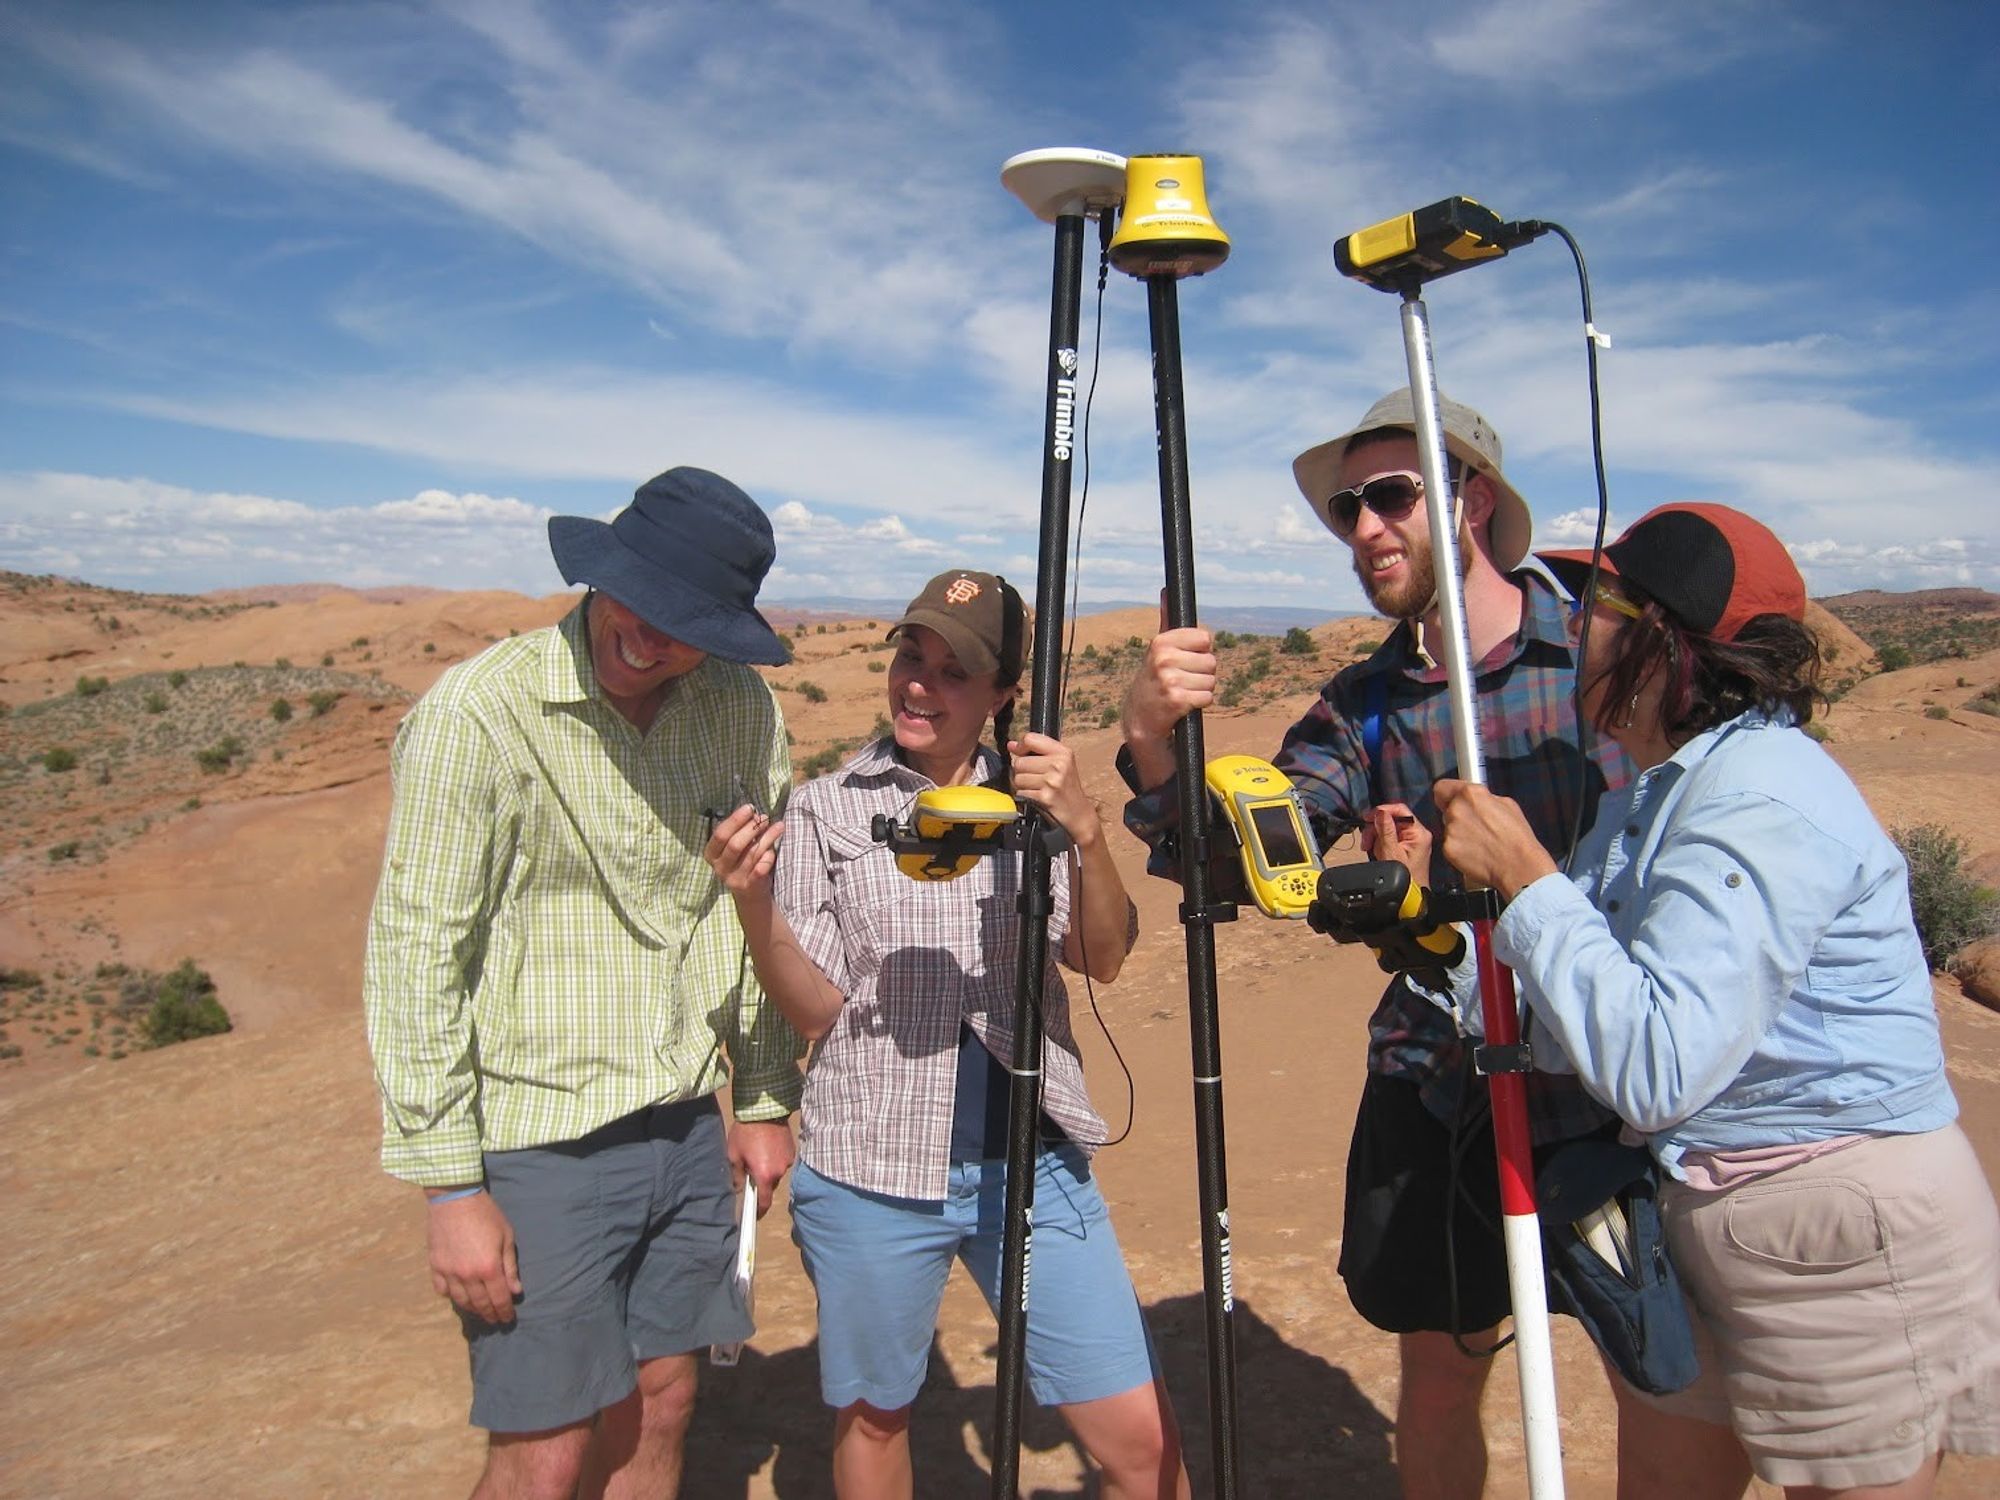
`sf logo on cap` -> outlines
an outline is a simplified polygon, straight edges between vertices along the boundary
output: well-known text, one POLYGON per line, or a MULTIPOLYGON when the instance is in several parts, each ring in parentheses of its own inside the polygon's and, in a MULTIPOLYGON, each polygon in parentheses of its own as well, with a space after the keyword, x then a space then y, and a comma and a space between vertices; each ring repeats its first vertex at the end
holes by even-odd
POLYGON ((945 591, 944 597, 947 602, 954 605, 968 604, 980 596, 981 586, 972 579, 962 577, 953 581, 945 591))

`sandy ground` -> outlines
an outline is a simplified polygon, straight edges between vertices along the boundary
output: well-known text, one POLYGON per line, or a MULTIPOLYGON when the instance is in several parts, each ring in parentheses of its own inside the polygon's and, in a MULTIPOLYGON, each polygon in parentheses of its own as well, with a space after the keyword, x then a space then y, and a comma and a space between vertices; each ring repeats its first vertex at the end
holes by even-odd
MULTIPOLYGON (((89 964, 110 957, 161 967, 193 953, 216 978, 238 1029, 227 1035, 118 1061, 32 1057, 0 1074, 0 1495, 102 1497, 433 1496, 470 1488, 483 1440, 464 1422, 469 1394, 454 1320, 430 1293, 417 1195, 378 1172, 378 1119, 356 998, 362 934, 388 796, 379 729, 356 715, 375 769, 291 793, 276 786, 163 820, 98 863, 50 868, 26 853, 0 862, 0 965, 89 964)), ((1364 1021, 1381 986, 1370 963, 1293 925, 1245 919, 1218 934, 1244 1494, 1276 1497, 1393 1494, 1394 1341, 1367 1328, 1348 1307, 1334 1271, 1343 1153, 1360 1079, 1364 1021)), ((1085 1015, 1077 1024, 1098 1105, 1130 1138, 1097 1159, 1127 1258, 1148 1308, 1185 1430, 1197 1493, 1209 1493, 1207 1409, 1185 977, 1176 891, 1139 874, 1139 848, 1116 839, 1145 934, 1124 977, 1097 995, 1133 1083, 1129 1094, 1104 1033, 1085 1015)), ((829 1422, 818 1403, 812 1303, 780 1206, 764 1224, 758 1295, 760 1329, 741 1366, 706 1372, 690 1459, 690 1497, 826 1495, 829 1422)), ((1834 746, 1887 822, 1938 821, 1992 853, 2000 725, 1959 714, 1940 722, 1921 713, 1932 684, 1923 668, 1866 683, 1834 710, 1834 746)), ((549 603, 494 597, 414 596, 400 605, 336 598, 232 616, 216 627, 259 634, 205 645, 193 624, 163 620, 160 636, 181 661, 289 653, 302 661, 366 635, 395 681, 420 689, 444 663, 420 648, 453 625, 453 657, 551 615, 549 603)), ((947 1300, 915 1425, 920 1495, 985 1495, 994 1326, 975 1292, 957 1278, 947 1300)), ((882 681, 865 669, 881 624, 808 636, 781 683, 806 674, 828 690, 828 702, 781 694, 799 751, 867 730, 882 681)), ((1611 1496, 1611 1404, 1589 1343, 1557 1320, 1557 1360, 1569 1493, 1611 1496)), ((2000 1172, 2000 1018, 1937 986, 1953 1077, 1989 1178, 2000 1172)), ((1526 1495, 1512 1364, 1503 1359, 1487 1399, 1490 1495, 1526 1495)), ((1036 1413, 1025 1436, 1024 1489, 1037 1496, 1094 1493, 1059 1423, 1036 1413)), ((0 663, 0 681, 22 702, 83 672, 156 669, 160 642, 116 643, 130 658, 66 654, 42 673, 23 657, 0 663)), ((1295 692, 1209 721, 1210 752, 1269 751, 1304 700, 1295 692)), ((2000 1459, 1948 1463, 1940 1492, 1962 1497, 2000 1492, 2000 1459)), ((1114 811, 1108 730, 1073 733, 1095 790, 1114 811)), ((1085 639, 1109 645, 1144 623, 1116 617, 1086 623, 1085 639)), ((34 644, 44 661, 73 642, 51 627, 34 644)), ((1981 683, 2000 675, 2000 659, 1972 666, 1981 683)))

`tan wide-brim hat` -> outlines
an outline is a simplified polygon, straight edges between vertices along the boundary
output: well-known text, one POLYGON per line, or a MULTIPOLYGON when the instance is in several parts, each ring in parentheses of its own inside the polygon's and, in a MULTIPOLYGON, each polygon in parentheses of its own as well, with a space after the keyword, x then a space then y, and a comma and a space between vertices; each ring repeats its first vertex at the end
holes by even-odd
MULTIPOLYGON (((1502 447, 1498 434, 1479 411, 1440 395, 1439 402, 1447 452, 1488 478, 1498 495, 1489 530, 1494 566, 1503 573, 1514 569, 1526 558, 1532 542, 1532 519, 1527 503, 1505 477, 1501 467, 1502 447)), ((1340 488, 1340 466, 1349 443, 1357 436, 1385 428, 1415 432, 1414 401, 1408 386, 1380 398, 1356 425, 1340 435, 1302 452, 1293 462, 1293 472, 1300 491, 1322 523, 1334 531, 1327 500, 1340 488)))

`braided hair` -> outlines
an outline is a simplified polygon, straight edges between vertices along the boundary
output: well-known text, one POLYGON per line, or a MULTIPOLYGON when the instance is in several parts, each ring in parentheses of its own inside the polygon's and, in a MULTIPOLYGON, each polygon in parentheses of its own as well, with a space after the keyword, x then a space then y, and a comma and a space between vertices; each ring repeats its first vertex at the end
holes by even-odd
MULTIPOLYGON (((994 684, 1001 688, 1013 688, 1019 684, 1025 667, 1027 652, 1027 611, 1019 592, 1002 577, 998 577, 1002 600, 1002 635, 994 684)), ((1011 693, 993 714, 994 737, 999 756, 999 768, 991 783, 1000 790, 1012 794, 1011 761, 1007 750, 1018 696, 1011 693)))

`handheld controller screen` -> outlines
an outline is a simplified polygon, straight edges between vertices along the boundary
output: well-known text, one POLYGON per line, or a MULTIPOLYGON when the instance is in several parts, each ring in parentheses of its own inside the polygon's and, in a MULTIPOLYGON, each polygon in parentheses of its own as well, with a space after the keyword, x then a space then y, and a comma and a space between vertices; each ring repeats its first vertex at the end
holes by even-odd
POLYGON ((1226 822, 1235 830, 1241 849, 1243 871, 1257 906, 1268 917, 1302 919, 1312 904, 1321 867, 1318 851, 1297 793, 1287 778, 1268 762, 1248 755, 1221 756, 1207 765, 1205 780, 1226 822))

